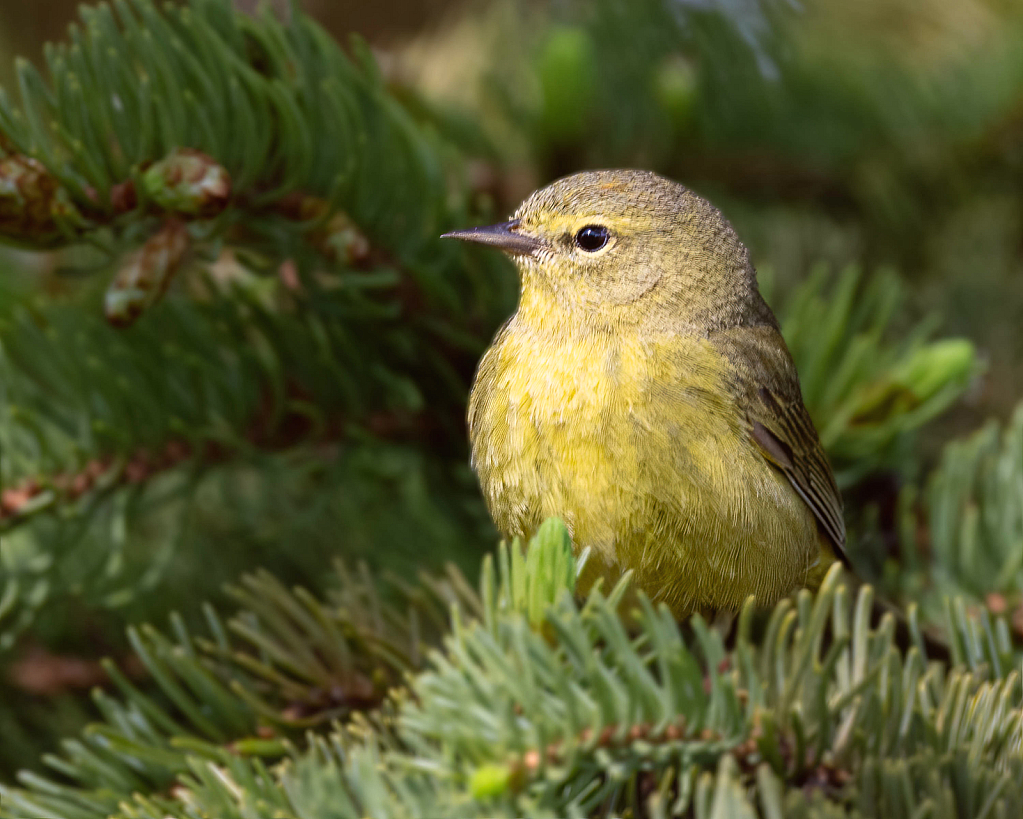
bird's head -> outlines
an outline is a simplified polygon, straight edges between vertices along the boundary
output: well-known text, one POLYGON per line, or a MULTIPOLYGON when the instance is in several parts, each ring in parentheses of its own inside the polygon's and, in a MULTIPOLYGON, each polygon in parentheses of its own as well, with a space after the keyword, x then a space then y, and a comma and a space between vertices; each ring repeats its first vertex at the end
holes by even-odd
POLYGON ((741 323, 745 315, 761 312, 762 304, 747 251, 719 210, 680 184, 648 171, 607 170, 578 173, 558 180, 528 197, 508 222, 444 234, 448 237, 495 246, 513 256, 522 276, 522 300, 553 301, 579 318, 633 322, 667 319, 707 330, 741 323))

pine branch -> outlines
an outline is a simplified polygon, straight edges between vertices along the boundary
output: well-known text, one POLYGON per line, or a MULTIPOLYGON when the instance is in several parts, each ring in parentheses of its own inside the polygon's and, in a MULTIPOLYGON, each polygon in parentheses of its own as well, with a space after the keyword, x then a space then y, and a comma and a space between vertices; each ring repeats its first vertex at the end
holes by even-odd
POLYGON ((116 696, 98 690, 93 698, 105 721, 89 728, 80 740, 66 742, 62 755, 43 759, 61 778, 53 781, 27 771, 20 777, 29 790, 17 791, 0 786, 0 816, 59 815, 71 819, 106 816, 118 811, 118 802, 146 792, 157 798, 181 775, 198 765, 250 757, 273 760, 285 754, 292 743, 301 743, 302 731, 380 704, 390 689, 424 662, 427 648, 437 644, 453 609, 476 615, 480 602, 457 573, 429 578, 411 594, 394 585, 384 600, 364 568, 354 573, 339 562, 336 567, 336 587, 331 604, 320 601, 301 588, 288 590, 266 572, 245 577, 230 593, 244 607, 228 621, 205 605, 206 637, 192 635, 178 615, 171 616, 171 637, 149 626, 129 629, 130 644, 158 691, 147 694, 108 661, 104 666, 117 688, 116 696))
POLYGON ((34 626, 37 634, 78 633, 79 626, 66 620, 69 609, 90 611, 90 642, 100 633, 117 646, 120 621, 163 616, 165 608, 189 606, 194 597, 216 595, 221 585, 257 562, 285 578, 307 578, 318 591, 331 557, 339 553, 369 560, 376 571, 391 570, 407 576, 419 566, 440 566, 446 559, 472 565, 470 544, 493 536, 467 467, 416 453, 403 444, 377 444, 367 441, 319 448, 296 446, 277 453, 244 454, 219 463, 189 461, 148 477, 143 483, 116 487, 82 507, 64 506, 38 516, 5 537, 2 553, 0 631, 4 650, 17 646, 16 639, 34 626), (393 542, 395 547, 382 553, 380 542, 393 542))
MULTIPOLYGON (((974 601, 984 601, 996 614, 1009 613, 1016 642, 1023 642, 1023 513, 1019 502, 1023 481, 1023 404, 1002 428, 993 420, 975 433, 946 445, 940 463, 920 489, 908 488, 900 500, 902 515, 902 557, 910 571, 902 580, 905 594, 920 597, 919 580, 922 573, 932 584, 924 590, 923 604, 933 612, 947 603, 947 595, 961 595, 974 601)), ((987 630, 962 635, 964 641, 991 640, 997 634, 987 630)), ((997 632, 998 641, 1011 642, 1004 628, 997 632)))
MULTIPOLYGON (((364 45, 355 43, 355 63, 311 21, 294 8, 286 25, 267 12, 254 19, 235 12, 221 0, 200 0, 159 9, 147 0, 117 0, 111 5, 81 8, 82 23, 69 28, 70 43, 47 48, 48 84, 31 64, 18 63, 20 107, 0 96, 0 125, 10 157, 31 157, 45 172, 77 209, 69 238, 110 225, 121 232, 152 210, 192 218, 224 217, 213 230, 242 225, 259 232, 276 203, 294 191, 325 198, 341 207, 400 258, 410 258, 435 234, 446 191, 436 145, 385 92, 381 77, 364 45), (221 181, 217 193, 166 164, 181 165, 188 155, 215 159, 221 181), (224 210, 228 189, 232 207, 224 210)), ((43 202, 45 195, 22 183, 26 205, 43 202)), ((32 230, 12 231, 8 235, 32 242, 32 230)))
MULTIPOLYGON (((132 497, 169 473, 179 473, 192 489, 209 468, 267 453, 353 442, 365 435, 402 442, 444 441, 460 462, 464 445, 461 418, 468 373, 454 371, 453 360, 471 368, 481 343, 464 331, 453 331, 445 313, 394 304, 392 286, 399 279, 387 271, 342 273, 324 285, 313 282, 297 291, 278 280, 264 280, 236 267, 232 284, 206 278, 209 297, 196 302, 175 297, 137 326, 116 334, 104 326, 92 305, 50 304, 19 309, 0 323, 0 445, 4 457, 0 461, 0 530, 10 533, 31 524, 34 537, 60 523, 38 550, 51 575, 78 538, 73 529, 112 514, 138 516, 132 497)), ((91 543, 93 557, 81 577, 87 587, 93 576, 108 588, 117 545, 109 540, 91 543)), ((13 568, 8 564, 1 592, 0 621, 15 604, 13 568)), ((43 587, 46 577, 39 577, 15 596, 25 601, 43 587)), ((7 632, 6 643, 31 622, 24 618, 7 632)), ((129 516, 117 530, 131 529, 129 516)))
MULTIPOLYGON (((25 244, 90 241, 118 266, 105 298, 108 321, 125 326, 147 311, 143 324, 115 335, 99 323, 91 292, 83 304, 28 304, 3 316, 0 355, 0 530, 23 530, 31 541, 57 522, 58 535, 33 546, 0 582, 0 618, 8 621, 5 644, 29 624, 52 572, 68 549, 70 528, 111 515, 125 532, 133 496, 169 472, 198 474, 214 465, 284 448, 347 442, 365 433, 408 441, 439 434, 462 459, 461 414, 467 382, 487 334, 510 293, 500 282, 500 259, 469 256, 433 240, 446 225, 466 222, 464 197, 448 184, 458 170, 455 155, 431 122, 417 122, 391 95, 364 45, 354 44, 354 62, 309 19, 295 11, 285 24, 267 14, 254 19, 233 11, 227 0, 203 0, 159 10, 147 0, 120 0, 82 12, 83 26, 70 29, 70 43, 47 49, 49 84, 29 64, 19 64, 21 107, 0 96, 0 125, 10 186, 0 189, 0 232, 25 244), (161 310, 150 310, 176 275, 175 293, 161 310)), ((117 567, 117 546, 93 543, 91 567, 117 567)))
MULTIPOLYGON (((901 805, 907 815, 932 799, 941 810, 976 816, 991 794, 1008 816, 1023 800, 1015 775, 1022 769, 1020 683, 1016 672, 993 684, 960 669, 947 676, 938 666, 925 667, 916 648, 904 656, 893 647, 890 621, 875 631, 868 626, 869 591, 851 608, 834 572, 816 601, 802 593, 795 608, 786 602, 775 610, 763 641, 751 642, 749 610, 744 614, 738 646, 728 652, 718 636, 695 621, 695 642, 686 644, 668 613, 644 603, 637 636, 628 636, 612 607, 594 595, 580 610, 565 601, 547 615, 554 634, 543 637, 510 612, 490 627, 457 629, 428 671, 412 681, 413 696, 400 705, 397 736, 403 745, 391 752, 351 739, 334 763, 342 768, 317 780, 332 791, 315 805, 355 803, 344 815, 423 815, 454 810, 465 816, 568 815, 638 815, 753 816, 749 789, 768 815, 815 815, 813 796, 875 816, 881 805, 901 805), (367 753, 375 757, 375 774, 364 780, 355 775, 367 753)), ((280 773, 289 795, 299 788, 291 767, 280 773)))
POLYGON ((200 252, 221 242, 251 251, 272 270, 291 257, 305 280, 312 267, 337 271, 352 282, 351 267, 364 272, 354 289, 398 287, 403 276, 419 297, 458 316, 493 303, 494 283, 485 279, 468 280, 453 263, 461 252, 434 240, 447 226, 466 223, 466 193, 451 184, 461 174, 455 151, 431 121, 417 122, 388 90, 366 46, 353 42, 354 62, 318 26, 295 9, 285 25, 268 12, 254 19, 233 11, 228 0, 199 0, 158 9, 148 0, 117 0, 112 6, 82 7, 82 27, 71 26, 69 42, 46 49, 49 85, 31 64, 19 62, 20 107, 0 93, 0 130, 7 155, 0 165, 0 235, 31 246, 88 241, 115 258, 126 255, 108 293, 108 310, 114 323, 126 324, 158 299, 176 265, 162 265, 150 245, 166 225, 185 223, 188 241, 200 252))
MULTIPOLYGON (((279 740, 294 714, 280 706, 290 685, 317 685, 323 664, 340 670, 368 660, 387 670, 400 668, 374 648, 381 633, 422 639, 415 630, 358 626, 377 621, 371 587, 346 582, 355 607, 325 608, 302 594, 291 595, 269 578, 248 580, 244 597, 264 612, 257 633, 243 616, 233 628, 252 649, 227 650, 229 631, 211 614, 212 642, 195 642, 182 632, 171 642, 150 629, 135 638, 143 658, 180 714, 169 724, 163 711, 122 683, 132 713, 165 726, 152 735, 113 742, 103 769, 73 745, 57 769, 88 784, 82 791, 28 776, 25 789, 2 791, 10 819, 41 815, 99 816, 119 797, 124 817, 247 816, 252 812, 290 817, 392 815, 580 816, 751 815, 758 804, 767 816, 819 816, 838 808, 873 816, 885 806, 902 816, 929 806, 940 815, 979 816, 988 804, 1007 817, 1023 804, 1023 716, 1019 673, 979 644, 969 647, 971 669, 925 662, 918 645, 904 653, 894 645, 891 619, 871 628, 869 586, 851 602, 836 566, 815 598, 806 591, 776 607, 759 635, 750 605, 741 613, 734 647, 697 617, 682 631, 666 609, 641 599, 630 631, 620 617, 624 585, 605 598, 597 589, 581 605, 572 600, 571 552, 563 527, 549 523, 523 560, 518 549, 500 551, 495 568, 484 569, 478 596, 454 582, 454 628, 426 664, 380 711, 315 738, 304 752, 279 740), (233 743, 234 754, 217 747, 233 732, 218 727, 237 709, 269 720, 275 734, 233 743), (177 784, 161 792, 113 774, 127 760, 157 760, 177 784), (251 693, 267 684, 273 706, 252 708, 251 693), (236 680, 229 689, 211 672, 207 657, 228 663, 218 677, 236 680), (180 727, 204 739, 160 740, 180 727), (284 763, 269 769, 263 759, 283 756, 284 763), (361 643, 348 636, 348 628, 371 639, 361 643)), ((108 726, 122 724, 122 705, 105 698, 108 726)), ((124 737, 109 727, 93 729, 90 736, 124 737)), ((964 613, 952 608, 954 627, 964 629, 964 613)))

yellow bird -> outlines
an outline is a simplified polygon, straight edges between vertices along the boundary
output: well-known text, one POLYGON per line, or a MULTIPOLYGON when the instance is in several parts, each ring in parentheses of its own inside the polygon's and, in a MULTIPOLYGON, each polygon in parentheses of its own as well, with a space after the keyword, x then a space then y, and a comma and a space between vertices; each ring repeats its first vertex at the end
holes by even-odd
POLYGON ((580 590, 601 576, 611 583, 631 568, 636 586, 680 616, 699 610, 736 610, 750 594, 767 605, 803 586, 816 587, 836 556, 842 559, 845 534, 840 494, 801 395, 797 373, 772 311, 761 297, 749 253, 720 211, 682 185, 647 171, 612 170, 572 174, 531 195, 507 223, 444 234, 448 237, 495 246, 515 258, 521 277, 520 303, 481 360, 470 397, 468 420, 473 463, 493 520, 506 537, 529 537, 546 517, 560 515, 570 531, 575 549, 592 548, 580 590))

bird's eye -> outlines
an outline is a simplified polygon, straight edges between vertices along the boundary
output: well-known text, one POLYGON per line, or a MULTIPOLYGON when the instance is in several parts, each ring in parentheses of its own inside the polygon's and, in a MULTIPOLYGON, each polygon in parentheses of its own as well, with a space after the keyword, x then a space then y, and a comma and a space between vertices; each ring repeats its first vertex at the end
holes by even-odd
POLYGON ((575 236, 575 241, 578 247, 587 252, 595 252, 603 248, 609 240, 610 236, 610 231, 606 227, 599 225, 589 225, 580 229, 575 236))

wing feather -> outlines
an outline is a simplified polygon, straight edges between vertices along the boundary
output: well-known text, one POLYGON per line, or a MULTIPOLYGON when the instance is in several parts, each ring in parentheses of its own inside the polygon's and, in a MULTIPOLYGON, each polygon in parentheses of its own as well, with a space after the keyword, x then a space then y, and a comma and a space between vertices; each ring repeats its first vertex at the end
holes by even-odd
POLYGON ((793 488, 810 509, 840 558, 848 564, 844 549, 846 538, 842 501, 829 463, 809 414, 804 405, 794 365, 776 326, 763 325, 755 327, 744 327, 722 332, 712 339, 735 367, 735 396, 746 412, 750 434, 768 461, 783 473, 793 488))

